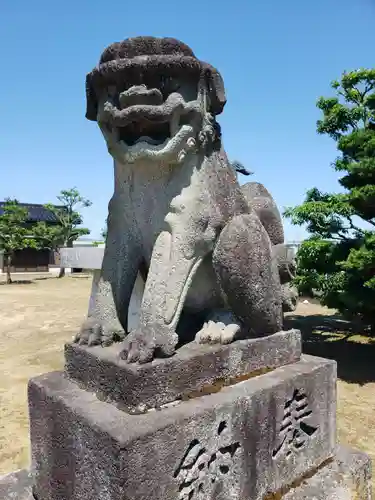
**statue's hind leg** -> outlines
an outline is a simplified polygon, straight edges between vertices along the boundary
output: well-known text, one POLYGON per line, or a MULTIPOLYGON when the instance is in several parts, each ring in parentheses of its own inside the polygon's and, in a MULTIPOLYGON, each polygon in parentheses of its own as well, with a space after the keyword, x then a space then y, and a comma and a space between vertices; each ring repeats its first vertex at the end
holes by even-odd
POLYGON ((213 266, 216 272, 219 284, 225 296, 230 310, 239 321, 241 325, 241 337, 245 338, 270 335, 282 329, 282 298, 280 280, 276 261, 272 256, 271 243, 268 235, 255 212, 234 217, 225 227, 220 234, 213 252, 213 266))

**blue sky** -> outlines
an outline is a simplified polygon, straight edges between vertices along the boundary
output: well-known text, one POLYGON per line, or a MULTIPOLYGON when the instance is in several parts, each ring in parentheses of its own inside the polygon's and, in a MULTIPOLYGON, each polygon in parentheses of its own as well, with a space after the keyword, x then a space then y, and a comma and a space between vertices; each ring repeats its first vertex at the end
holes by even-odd
MULTIPOLYGON (((76 186, 84 196, 92 200, 93 206, 83 212, 85 225, 92 230, 92 237, 98 237, 106 216, 107 206, 113 187, 112 163, 96 124, 85 120, 85 76, 97 63, 100 53, 108 44, 130 36, 147 35, 176 37, 189 44, 198 57, 216 66, 224 77, 228 100, 224 113, 219 118, 223 131, 224 145, 230 158, 239 160, 256 173, 253 179, 264 183, 281 207, 301 203, 306 190, 315 185, 326 191, 337 189, 336 174, 329 166, 336 156, 335 145, 330 139, 316 135, 316 120, 320 117, 314 103, 320 95, 330 95, 330 81, 340 76, 341 71, 374 66, 375 30, 375 0, 316 0, 308 2, 299 0, 190 0, 186 2, 168 0, 131 2, 127 1, 67 0, 63 2, 14 0, 2 2, 0 22, 0 57, 1 63, 0 100, 0 199, 15 197, 21 201, 38 203, 53 202, 60 189, 76 186)), ((305 232, 285 224, 287 240, 301 239, 305 232)))

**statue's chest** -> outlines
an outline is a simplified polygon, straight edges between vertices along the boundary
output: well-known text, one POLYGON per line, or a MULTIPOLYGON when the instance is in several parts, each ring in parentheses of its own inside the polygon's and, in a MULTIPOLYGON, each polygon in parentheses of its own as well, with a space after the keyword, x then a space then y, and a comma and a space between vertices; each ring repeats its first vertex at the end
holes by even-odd
POLYGON ((190 227, 194 227, 200 224, 207 216, 211 210, 210 193, 205 173, 201 170, 193 168, 188 176, 184 171, 180 177, 174 180, 176 185, 171 187, 171 192, 169 206, 165 218, 165 222, 171 227, 172 231, 186 231, 190 227))
POLYGON ((188 164, 176 166, 173 170, 160 172, 156 175, 152 175, 152 171, 135 171, 129 182, 129 191, 130 203, 134 212, 134 216, 141 240, 146 260, 150 258, 155 241, 161 231, 166 230, 179 239, 190 241, 189 245, 195 246, 196 242, 204 240, 211 246, 210 241, 213 240, 217 218, 217 208, 214 201, 208 175, 204 168, 188 164))

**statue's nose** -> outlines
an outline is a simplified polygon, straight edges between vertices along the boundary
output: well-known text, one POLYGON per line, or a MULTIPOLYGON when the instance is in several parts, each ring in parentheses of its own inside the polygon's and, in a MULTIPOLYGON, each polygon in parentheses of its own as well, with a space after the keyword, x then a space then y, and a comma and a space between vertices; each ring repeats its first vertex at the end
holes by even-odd
POLYGON ((160 105, 163 101, 163 97, 161 92, 156 88, 148 89, 144 84, 139 86, 133 86, 128 89, 120 94, 119 99, 121 108, 125 108, 130 106, 139 104, 142 105, 160 105))

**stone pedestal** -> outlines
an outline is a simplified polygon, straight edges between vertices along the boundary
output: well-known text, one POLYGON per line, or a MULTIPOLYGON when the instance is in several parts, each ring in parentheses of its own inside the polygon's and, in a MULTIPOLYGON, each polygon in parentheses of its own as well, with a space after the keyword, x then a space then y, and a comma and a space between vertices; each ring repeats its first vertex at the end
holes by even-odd
POLYGON ((336 368, 333 362, 310 357, 305 357, 296 363, 221 389, 218 393, 199 397, 141 415, 131 415, 99 400, 94 393, 83 390, 61 373, 53 373, 31 380, 29 388, 32 452, 35 477, 35 494, 38 500, 69 500, 104 498, 113 500, 132 499, 168 500, 197 498, 224 500, 231 498, 241 500, 261 499, 267 494, 285 487, 334 456, 335 450, 335 396, 336 368))
POLYGON ((97 347, 89 347, 68 343, 65 347, 65 368, 67 375, 85 388, 94 392, 100 399, 114 403, 131 413, 136 413, 181 399, 191 398, 201 394, 217 391, 223 386, 232 385, 239 381, 297 361, 301 358, 301 338, 299 330, 290 330, 261 338, 239 341, 229 345, 203 345, 193 342, 180 348, 172 358, 158 359, 143 365, 129 364, 120 359, 121 344, 115 344, 107 348, 97 347))
MULTIPOLYGON (((351 499, 360 500, 371 500, 371 463, 369 457, 365 454, 340 446, 336 450, 335 458, 317 470, 312 474, 308 474, 294 484, 282 491, 266 496, 264 500, 347 500, 351 499)), ((28 470, 19 470, 0 479, 0 499, 5 500, 36 500, 32 493, 33 477, 28 470)))
POLYGON ((174 357, 142 365, 129 365, 119 359, 116 346, 108 348, 66 345, 66 370, 44 375, 31 380, 29 386, 30 426, 32 454, 32 473, 21 471, 0 480, 0 499, 25 500, 195 500, 350 499, 370 500, 371 465, 368 457, 336 446, 336 362, 301 354, 300 334, 295 329, 265 338, 237 342, 228 346, 198 346, 193 343, 184 347, 174 357))

